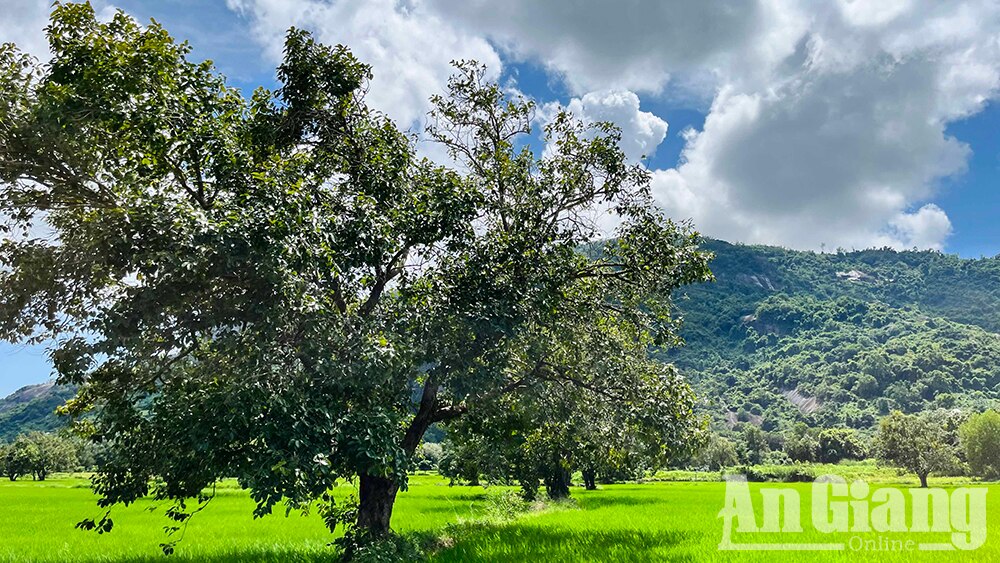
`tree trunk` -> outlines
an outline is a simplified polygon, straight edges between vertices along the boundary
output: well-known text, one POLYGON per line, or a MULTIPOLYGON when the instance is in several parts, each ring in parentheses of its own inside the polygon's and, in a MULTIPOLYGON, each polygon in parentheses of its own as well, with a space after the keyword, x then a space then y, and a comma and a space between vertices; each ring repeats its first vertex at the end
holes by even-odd
POLYGON ((539 483, 538 476, 533 476, 531 477, 523 477, 519 479, 522 499, 528 502, 534 502, 537 498, 539 483))
MULTIPOLYGON (((384 536, 390 532, 390 524, 393 507, 400 483, 390 477, 381 477, 362 473, 359 477, 359 504, 356 525, 362 531, 374 536, 384 536)), ((437 411, 437 394, 439 386, 430 375, 425 382, 420 404, 418 410, 406 431, 401 446, 405 453, 411 458, 428 427, 435 421, 443 420, 437 411)))
POLYGON ((928 474, 926 473, 918 473, 918 475, 920 482, 920 487, 923 488, 927 488, 928 486, 928 474))
POLYGON ((357 527, 374 536, 386 535, 389 531, 393 506, 398 489, 398 485, 392 480, 388 478, 368 475, 360 475, 359 504, 357 520, 357 527))
POLYGON ((551 500, 558 500, 568 498, 570 495, 569 487, 571 476, 569 471, 562 467, 555 467, 550 470, 549 474, 545 479, 546 492, 551 500))
MULTIPOLYGON (((356 527, 372 536, 384 536, 390 532, 390 524, 393 507, 399 487, 399 481, 390 477, 383 477, 366 474, 359 474, 359 502, 356 527)), ((444 407, 437 402, 439 386, 433 375, 429 375, 425 381, 420 403, 418 409, 404 435, 401 446, 406 455, 412 457, 424 434, 431 424, 452 419, 464 413, 464 407, 444 407)))
POLYGON ((596 490, 596 472, 593 468, 583 469, 582 473, 584 484, 586 490, 596 490))

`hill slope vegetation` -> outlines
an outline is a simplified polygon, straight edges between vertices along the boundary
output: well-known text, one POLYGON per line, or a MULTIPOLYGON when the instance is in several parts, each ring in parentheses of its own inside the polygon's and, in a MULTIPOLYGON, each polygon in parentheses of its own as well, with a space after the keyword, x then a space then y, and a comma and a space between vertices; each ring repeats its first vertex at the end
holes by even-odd
MULTIPOLYGON (((694 383, 704 408, 719 428, 750 420, 768 430, 787 430, 797 421, 820 427, 842 426, 868 428, 893 409, 915 412, 932 408, 968 407, 980 410, 1000 401, 1000 258, 967 259, 931 251, 897 251, 886 249, 828 253, 803 252, 765 246, 737 245, 707 238, 703 246, 716 254, 711 266, 717 281, 684 288, 677 296, 677 307, 684 320, 682 334, 688 345, 660 355, 663 360, 675 362, 694 383)), ((26 387, 0 401, 0 440, 9 440, 23 431, 56 429, 62 422, 53 412, 74 390, 47 384, 26 387)))
POLYGON ((886 249, 829 253, 802 252, 763 246, 736 245, 708 239, 703 245, 717 254, 711 266, 717 281, 687 288, 678 295, 677 306, 684 319, 682 333, 688 346, 662 355, 664 360, 675 362, 694 383, 716 425, 731 425, 739 421, 751 421, 768 429, 785 429, 800 421, 816 426, 870 428, 877 419, 896 408, 910 413, 931 408, 986 407, 1000 398, 1000 258, 971 259, 929 251, 897 251, 886 249))

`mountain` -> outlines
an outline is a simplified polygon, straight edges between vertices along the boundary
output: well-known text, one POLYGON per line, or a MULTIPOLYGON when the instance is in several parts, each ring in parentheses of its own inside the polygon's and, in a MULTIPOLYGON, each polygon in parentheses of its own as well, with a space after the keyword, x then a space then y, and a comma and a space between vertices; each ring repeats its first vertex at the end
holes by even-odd
MULTIPOLYGON (((1000 258, 966 259, 933 251, 896 251, 888 249, 825 253, 794 251, 776 247, 732 244, 707 238, 702 246, 716 255, 711 266, 717 281, 688 287, 676 294, 677 313, 683 318, 681 333, 687 345, 659 353, 663 360, 674 362, 693 384, 716 428, 725 429, 740 421, 751 421, 769 430, 787 428, 799 421, 815 426, 845 426, 867 430, 892 409, 912 412, 934 408, 985 408, 1000 404, 1000 258)), ((53 413, 75 390, 49 383, 25 387, 0 401, 0 440, 9 440, 22 431, 55 429, 63 422, 53 413)))
POLYGON ((44 383, 20 388, 10 395, 0 400, 0 441, 10 441, 21 433, 35 430, 50 431, 55 430, 65 424, 65 420, 55 414, 55 409, 75 394, 75 389, 68 386, 58 386, 52 383, 44 383))
POLYGON ((680 333, 688 345, 662 353, 663 360, 672 361, 692 380, 717 428, 748 420, 769 429, 782 429, 800 421, 817 426, 871 427, 879 417, 896 408, 909 412, 941 407, 986 408, 1000 400, 1000 258, 967 259, 932 251, 897 251, 886 249, 828 253, 794 251, 775 247, 732 244, 708 239, 702 246, 716 255, 711 266, 717 281, 689 287, 676 294, 676 307, 684 322, 680 333))

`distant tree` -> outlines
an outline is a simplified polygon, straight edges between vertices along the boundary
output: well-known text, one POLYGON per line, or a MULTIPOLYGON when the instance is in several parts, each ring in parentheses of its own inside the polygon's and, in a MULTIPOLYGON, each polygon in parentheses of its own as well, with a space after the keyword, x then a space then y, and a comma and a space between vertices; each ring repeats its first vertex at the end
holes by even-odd
POLYGON ((418 469, 427 471, 437 469, 440 462, 443 456, 443 449, 441 443, 436 443, 424 442, 420 447, 417 452, 415 461, 418 469))
POLYGON ((816 432, 805 424, 800 422, 796 424, 790 432, 786 435, 784 450, 791 460, 801 462, 813 462, 819 459, 820 444, 816 436, 816 432))
POLYGON ((502 478, 509 474, 508 463, 496 450, 491 453, 485 442, 480 436, 456 435, 448 436, 443 444, 443 455, 438 466, 438 472, 444 477, 448 478, 451 485, 463 482, 472 485, 479 485, 482 476, 502 478), (489 464, 483 465, 483 460, 488 460, 489 464))
POLYGON ((735 445, 730 440, 715 433, 710 433, 704 445, 693 459, 694 465, 712 471, 716 471, 739 464, 739 456, 735 445))
POLYGON ((673 340, 670 295, 677 286, 709 279, 708 260, 690 226, 669 222, 655 206, 647 168, 624 157, 621 131, 609 123, 585 123, 562 111, 546 124, 541 136, 548 149, 537 156, 527 139, 535 122, 531 103, 488 81, 483 66, 461 63, 445 95, 435 98, 429 134, 460 163, 455 172, 418 158, 411 137, 364 103, 371 71, 344 47, 326 47, 301 30, 288 32, 276 90, 258 89, 248 100, 207 63, 189 61, 190 46, 176 43, 157 22, 140 25, 123 13, 99 20, 89 4, 57 3, 47 30, 52 58, 42 64, 9 45, 0 46, 0 198, 7 220, 0 245, 0 336, 8 340, 51 339, 58 382, 82 385, 68 410, 73 417, 92 412, 97 436, 108 444, 109 456, 93 481, 102 505, 125 504, 149 493, 181 504, 221 477, 237 477, 256 502, 255 515, 268 514, 279 501, 305 507, 343 478, 358 482, 357 510, 323 508, 329 516, 356 515, 349 537, 386 535, 395 501, 426 429, 562 378, 558 371, 525 369, 520 359, 556 363, 558 359, 524 353, 544 327, 577 314, 635 327, 649 345, 673 340), (581 250, 600 234, 593 221, 594 208, 608 211, 618 223, 606 252, 588 255, 581 250), (37 224, 50 229, 52 237, 30 236, 37 224))
POLYGON ((1000 478, 1000 413, 992 410, 970 416, 966 422, 959 427, 960 442, 970 469, 976 475, 986 479, 994 480, 1000 478))
POLYGON ((890 415, 881 419, 874 443, 876 455, 882 461, 896 466, 916 474, 920 481, 921 487, 927 487, 927 479, 930 473, 947 470, 955 466, 957 459, 949 437, 940 421, 926 414, 908 415, 894 410, 890 415))
POLYGON ((818 439, 818 460, 825 463, 836 463, 845 459, 861 459, 865 457, 865 445, 861 438, 855 430, 844 428, 827 428, 819 432, 818 439))
POLYGON ((17 437, 11 446, 15 452, 15 456, 21 470, 32 475, 34 480, 43 481, 54 471, 62 471, 75 469, 77 463, 76 450, 71 440, 53 434, 34 431, 17 437))
POLYGON ((13 482, 23 475, 30 474, 31 470, 28 455, 28 451, 24 448, 15 448, 13 443, 0 446, 0 464, 3 468, 3 475, 13 482))
POLYGON ((465 445, 464 452, 485 456, 476 463, 490 479, 520 481, 525 498, 533 499, 539 482, 544 484, 548 498, 557 499, 570 495, 571 475, 580 470, 586 488, 593 489, 598 481, 607 482, 635 478, 645 470, 661 467, 670 461, 686 455, 701 438, 701 420, 694 415, 694 396, 675 368, 648 358, 649 340, 629 325, 580 311, 537 333, 520 362, 520 369, 548 380, 545 384, 517 391, 489 408, 483 408, 454 423, 449 435, 454 444, 469 436, 477 437, 465 445))
POLYGON ((744 423, 740 435, 741 456, 744 463, 756 465, 762 463, 766 455, 770 450, 766 434, 756 425, 749 423, 744 423))

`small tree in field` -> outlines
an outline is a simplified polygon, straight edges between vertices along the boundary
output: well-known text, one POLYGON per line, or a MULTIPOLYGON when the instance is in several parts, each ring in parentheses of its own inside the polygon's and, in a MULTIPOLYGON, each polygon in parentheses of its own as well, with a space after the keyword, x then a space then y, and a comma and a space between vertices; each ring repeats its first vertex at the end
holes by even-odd
POLYGON ((770 450, 766 435, 759 427, 751 423, 744 423, 740 432, 740 445, 741 449, 740 453, 743 462, 749 464, 758 464, 762 463, 765 457, 770 450))
POLYGON ((846 428, 827 428, 819 432, 818 439, 818 460, 824 463, 836 463, 845 459, 862 459, 865 454, 865 446, 855 430, 846 428))
POLYGON ((51 472, 69 470, 74 468, 77 462, 76 452, 73 443, 66 439, 53 434, 34 431, 29 433, 18 436, 14 442, 0 448, 0 463, 3 467, 4 473, 12 482, 22 475, 32 475, 33 479, 39 481, 44 481, 51 472))
POLYGON ((28 452, 22 448, 15 448, 13 444, 7 444, 0 447, 0 465, 3 469, 3 475, 13 482, 23 475, 30 473, 30 469, 28 456, 28 452))
POLYGON ((739 457, 736 446, 728 439, 712 432, 707 438, 704 444, 693 460, 693 464, 697 467, 703 468, 712 471, 717 471, 739 464, 739 457))
POLYGON ((597 478, 612 479, 637 476, 645 469, 654 469, 687 452, 699 440, 702 422, 693 415, 694 395, 674 368, 648 358, 649 336, 602 313, 576 311, 530 337, 531 343, 525 347, 526 355, 514 364, 513 381, 538 378, 538 384, 513 391, 501 400, 485 405, 455 423, 455 441, 470 440, 464 451, 480 456, 477 464, 488 478, 520 481, 525 498, 533 499, 540 481, 551 499, 565 498, 570 494, 570 475, 579 470, 588 489, 596 488, 597 478))
POLYGON ((19 436, 13 444, 14 450, 19 450, 26 459, 26 467, 36 481, 44 481, 51 472, 58 471, 63 471, 72 469, 76 466, 77 460, 75 448, 71 441, 54 434, 35 431, 19 436))
MULTIPOLYGON (((10 217, 0 247, 0 336, 10 340, 54 339, 53 358, 60 382, 81 385, 66 411, 74 417, 93 410, 94 439, 105 444, 107 455, 93 483, 103 506, 132 502, 147 494, 180 502, 195 497, 220 477, 237 477, 256 502, 255 515, 268 514, 281 499, 296 507, 323 498, 328 522, 335 524, 350 514, 355 538, 387 535, 392 509, 427 427, 493 407, 513 394, 528 402, 546 385, 601 385, 559 377, 559 371, 530 369, 533 362, 567 365, 555 353, 581 352, 562 337, 564 348, 534 351, 540 335, 579 313, 638 331, 644 342, 671 342, 670 292, 679 285, 708 279, 708 256, 697 249, 698 235, 661 217, 653 206, 647 169, 628 163, 619 147, 620 131, 608 124, 585 125, 562 112, 543 131, 550 150, 539 158, 517 140, 530 131, 532 104, 508 96, 474 64, 461 64, 445 95, 435 100, 431 133, 462 164, 461 174, 415 157, 412 139, 363 102, 370 70, 343 47, 325 47, 300 30, 289 31, 277 91, 258 90, 247 100, 206 63, 194 63, 156 22, 142 27, 122 13, 100 23, 88 4, 56 4, 48 32, 52 61, 42 66, 10 45, 0 47, 0 202, 10 217), (591 216, 596 207, 607 210, 619 223, 609 252, 587 256, 580 249, 597 234, 591 216), (357 506, 333 507, 328 490, 344 478, 358 484, 357 506)), ((667 410, 664 419, 684 428, 690 421, 667 410)))
POLYGON ((974 474, 987 479, 1000 479, 1000 415, 995 411, 991 410, 983 413, 970 416, 966 422, 959 427, 960 442, 965 454, 967 463, 974 474))
POLYGON ((916 474, 919 478, 921 487, 927 488, 927 479, 930 473, 947 470, 955 466, 957 460, 948 436, 940 422, 927 415, 907 415, 894 410, 890 415, 881 420, 874 443, 876 455, 882 461, 896 466, 916 474))
POLYGON ((791 431, 785 437, 785 452, 791 460, 801 462, 813 462, 818 460, 820 456, 820 442, 817 436, 817 432, 810 428, 805 424, 800 422, 795 425, 791 431))

